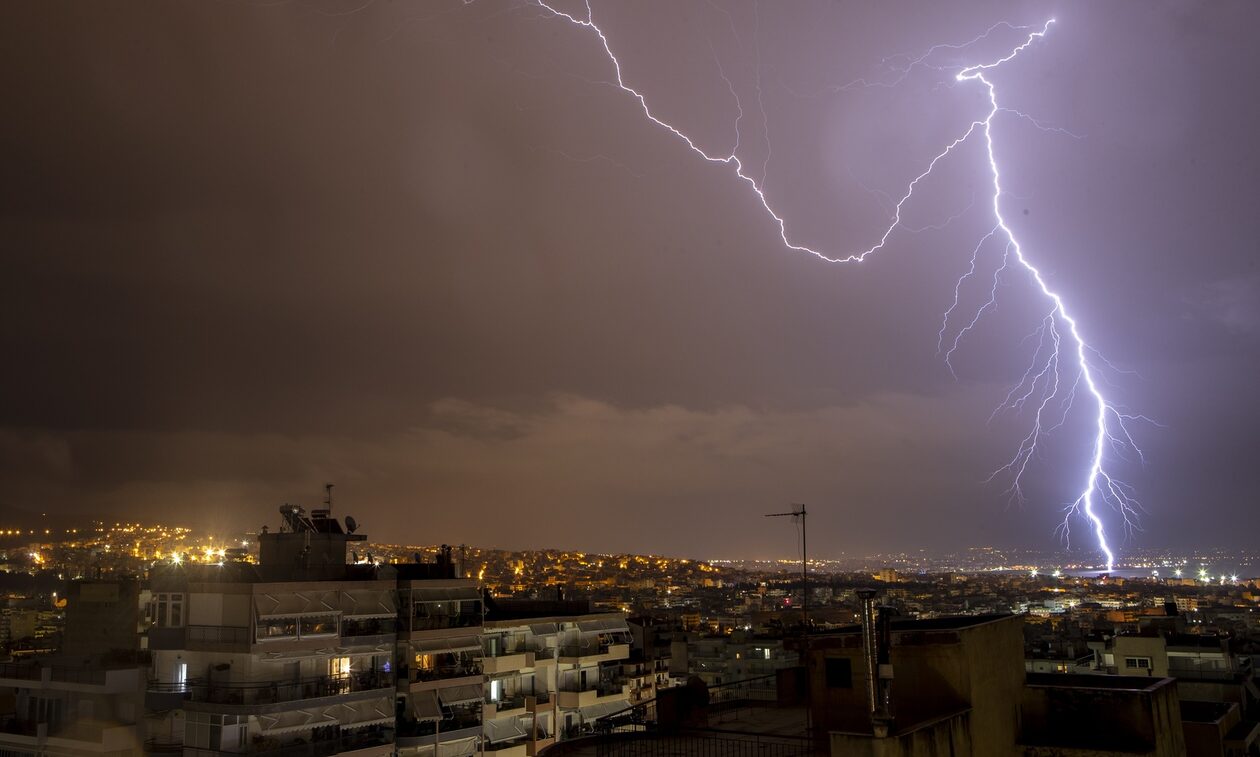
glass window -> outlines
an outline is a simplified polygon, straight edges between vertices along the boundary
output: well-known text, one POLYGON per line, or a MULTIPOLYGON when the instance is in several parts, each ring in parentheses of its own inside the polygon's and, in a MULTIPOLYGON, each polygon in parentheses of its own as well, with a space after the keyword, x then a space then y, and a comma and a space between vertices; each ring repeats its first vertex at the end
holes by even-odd
POLYGON ((349 657, 334 657, 329 660, 329 676, 338 677, 349 675, 351 666, 349 657))
POLYGON ((257 636, 258 640, 268 639, 297 638, 297 619, 292 617, 259 619, 257 629, 257 636))
POLYGON ((304 637, 309 636, 325 636, 338 634, 338 620, 336 615, 328 615, 326 616, 309 616, 301 618, 300 627, 300 635, 304 637))
POLYGON ((827 688, 852 688, 852 680, 851 659, 843 657, 831 658, 825 658, 825 679, 827 688))
POLYGON ((186 596, 182 593, 157 593, 152 604, 151 615, 157 627, 183 627, 185 618, 183 607, 186 596))

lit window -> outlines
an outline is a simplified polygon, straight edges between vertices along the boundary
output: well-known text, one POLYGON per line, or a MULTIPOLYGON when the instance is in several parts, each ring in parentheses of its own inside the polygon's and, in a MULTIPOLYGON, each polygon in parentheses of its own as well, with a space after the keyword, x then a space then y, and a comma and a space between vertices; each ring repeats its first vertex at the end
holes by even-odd
POLYGON ((333 677, 340 677, 349 675, 351 666, 349 657, 334 657, 329 659, 329 675, 333 677))

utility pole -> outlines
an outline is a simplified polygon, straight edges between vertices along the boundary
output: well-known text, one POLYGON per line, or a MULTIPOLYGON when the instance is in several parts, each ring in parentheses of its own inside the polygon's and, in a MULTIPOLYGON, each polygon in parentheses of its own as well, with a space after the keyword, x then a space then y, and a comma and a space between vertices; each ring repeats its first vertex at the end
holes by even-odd
POLYGON ((802 583, 802 657, 804 664, 807 685, 805 715, 806 713, 806 734, 812 736, 809 687, 809 648, 808 579, 806 531, 806 519, 807 511, 804 504, 792 503, 793 511, 768 514, 764 517, 792 517, 795 522, 798 518, 801 528, 801 547, 802 557, 801 561, 802 583))

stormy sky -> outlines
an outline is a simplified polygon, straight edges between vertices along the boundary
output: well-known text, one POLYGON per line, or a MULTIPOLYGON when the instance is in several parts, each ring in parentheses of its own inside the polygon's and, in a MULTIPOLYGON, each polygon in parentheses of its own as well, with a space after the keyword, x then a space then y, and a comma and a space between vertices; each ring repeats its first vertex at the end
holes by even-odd
MULTIPOLYGON (((622 90, 596 37, 525 2, 350 0, 89 3, 48 0, 0 9, 0 217, 2 388, 0 395, 1 512, 166 520, 226 531, 275 524, 281 502, 317 505, 324 482, 337 482, 337 514, 353 514, 373 540, 742 557, 792 555, 796 533, 760 515, 807 502, 813 555, 996 544, 1054 548, 1061 507, 1075 495, 1088 457, 1088 430, 1078 414, 1047 439, 1029 472, 1023 504, 1010 502, 1004 479, 984 480, 1016 450, 1029 415, 992 412, 1024 369, 1042 305, 1024 277, 1003 279, 995 307, 960 344, 953 377, 937 351, 938 329, 975 244, 991 225, 981 142, 968 143, 925 182, 884 250, 860 264, 833 265, 786 249, 748 186, 649 121, 622 90)), ((1260 360, 1259 63, 1252 39, 1260 7, 1247 2, 691 3, 593 2, 628 80, 658 112, 716 154, 738 150, 797 242, 843 254, 873 245, 889 222, 890 200, 987 105, 979 88, 952 83, 953 71, 1009 49, 1020 37, 1005 27, 969 49, 944 48, 899 81, 908 54, 974 38, 997 22, 1058 23, 1050 35, 993 76, 1005 102, 1045 126, 1009 114, 994 122, 1007 211, 1023 244, 1108 361, 1109 396, 1160 423, 1133 427, 1147 463, 1114 461, 1145 507, 1139 531, 1116 541, 1125 548, 1243 546, 1257 528, 1256 381, 1260 360)), ((966 314, 985 299, 975 287, 961 292, 966 314)), ((1078 521, 1073 543, 1089 555, 1092 545, 1078 521)))

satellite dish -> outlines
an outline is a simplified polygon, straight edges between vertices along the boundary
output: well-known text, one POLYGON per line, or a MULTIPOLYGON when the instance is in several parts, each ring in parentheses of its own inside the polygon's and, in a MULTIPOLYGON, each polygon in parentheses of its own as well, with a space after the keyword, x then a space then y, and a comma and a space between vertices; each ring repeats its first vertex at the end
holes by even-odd
POLYGON ((345 522, 346 528, 347 533, 352 534, 357 530, 358 525, 355 519, 351 516, 347 515, 345 518, 345 522))

